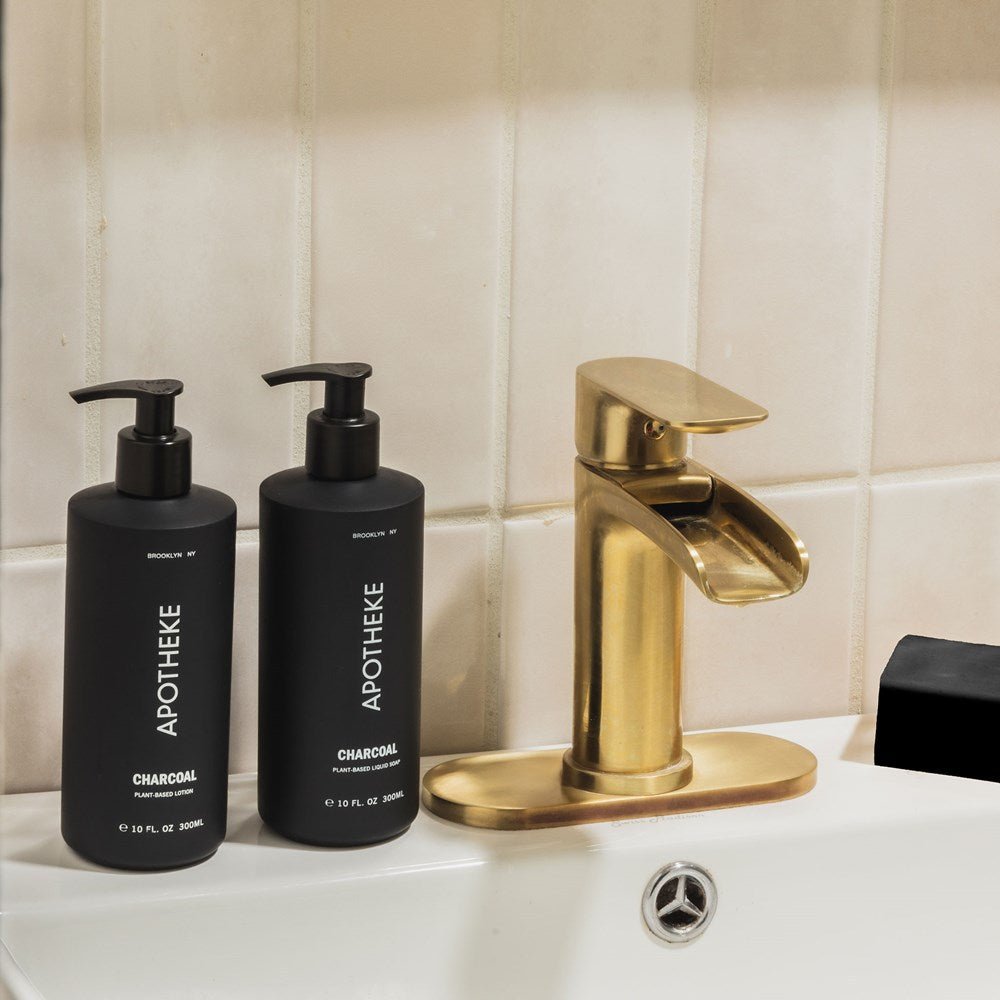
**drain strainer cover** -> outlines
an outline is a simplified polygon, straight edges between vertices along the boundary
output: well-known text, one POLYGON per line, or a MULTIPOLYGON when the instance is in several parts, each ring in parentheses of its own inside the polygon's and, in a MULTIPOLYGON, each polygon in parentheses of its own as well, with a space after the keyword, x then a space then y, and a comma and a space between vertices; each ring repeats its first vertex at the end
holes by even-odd
POLYGON ((642 913, 649 930, 660 939, 672 943, 689 942, 701 935, 711 921, 717 905, 717 891, 711 875, 699 865, 678 861, 661 868, 649 881, 642 896, 642 913))

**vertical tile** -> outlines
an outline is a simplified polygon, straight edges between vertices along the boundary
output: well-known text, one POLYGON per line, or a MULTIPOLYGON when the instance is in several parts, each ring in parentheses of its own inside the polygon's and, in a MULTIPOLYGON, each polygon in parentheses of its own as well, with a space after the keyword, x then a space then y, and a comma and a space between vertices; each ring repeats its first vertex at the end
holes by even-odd
POLYGON ((238 537, 236 552, 234 628, 229 773, 255 772, 257 768, 258 682, 258 582, 259 546, 257 541, 238 537))
POLYGON ((848 711, 853 560, 856 491, 854 486, 801 492, 769 492, 761 500, 801 536, 810 555, 810 573, 803 590, 785 599, 738 608, 714 605, 690 585, 687 589, 684 677, 684 727, 696 729, 842 714, 848 711))
POLYGON ((59 787, 61 767, 61 741, 65 572, 64 559, 38 560, 0 564, 0 587, 4 596, 0 606, 0 633, 3 639, 0 655, 0 744, 2 748, 3 792, 17 792, 53 789, 59 787))
POLYGON ((425 537, 422 703, 422 753, 433 754, 479 750, 485 745, 486 650, 485 645, 486 615, 486 526, 481 524, 428 527, 425 537))
POLYGON ((696 438, 695 455, 746 483, 841 475, 857 470, 868 303, 879 76, 880 7, 869 0, 720 0, 717 6, 703 222, 699 349, 699 370, 770 409, 771 420, 733 443, 729 436, 696 438))
POLYGON ((520 85, 516 126, 510 364, 509 501, 517 506, 572 498, 574 367, 583 360, 604 356, 641 355, 685 360, 695 103, 696 4, 688 1, 667 4, 646 0, 624 4, 544 0, 520 5, 520 85))
POLYGON ((1000 395, 996 390, 996 373, 1000 367, 1000 258, 996 251, 1000 217, 1000 131, 996 128, 1000 110, 1000 1, 988 0, 943 4, 925 0, 900 0, 895 45, 895 74, 890 122, 873 465, 879 470, 1000 460, 1000 441, 994 429, 1000 420, 1000 395))
POLYGON ((570 741, 572 730, 573 653, 573 552, 574 518, 569 515, 552 520, 531 520, 509 521, 504 525, 504 557, 500 739, 501 746, 512 748, 570 741))
POLYGON ((440 0, 353 1, 319 5, 314 166, 314 355, 316 359, 370 361, 375 373, 368 390, 369 405, 383 417, 383 462, 411 472, 426 482, 429 511, 485 506, 491 494, 491 418, 493 347, 496 319, 497 236, 502 118, 500 98, 501 10, 500 0, 477 0, 456 4, 440 0))
MULTIPOLYGON (((230 493, 237 500, 240 525, 256 524, 258 480, 291 464, 292 392, 264 387, 258 373, 292 362, 295 206, 298 13, 295 0, 221 0, 208 4, 187 0, 164 5, 153 0, 107 0, 104 13, 103 211, 105 215, 102 313, 105 378, 177 376, 187 387, 178 404, 178 422, 194 433, 194 480, 230 493)), ((103 412, 104 476, 111 479, 116 428, 132 422, 130 405, 105 403, 103 412)))
POLYGON ((65 394, 85 381, 85 224, 86 188, 84 51, 84 0, 40 0, 6 5, 4 12, 4 59, 2 377, 3 418, 0 429, 0 534, 5 547, 54 543, 65 538, 65 504, 68 496, 84 485, 84 419, 65 394))
POLYGON ((931 482, 875 485, 872 494, 867 600, 864 690, 866 712, 876 709, 880 676, 898 640, 909 634, 1000 645, 1000 622, 997 612, 1000 589, 1000 477, 960 478, 931 482))

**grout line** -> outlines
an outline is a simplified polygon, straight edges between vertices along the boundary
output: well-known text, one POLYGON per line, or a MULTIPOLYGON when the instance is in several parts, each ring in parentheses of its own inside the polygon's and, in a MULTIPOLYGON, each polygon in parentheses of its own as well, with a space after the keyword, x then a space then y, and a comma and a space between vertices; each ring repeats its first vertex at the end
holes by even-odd
POLYGON ((799 493, 857 485, 860 481, 860 476, 852 474, 843 476, 801 480, 787 483, 777 482, 770 482, 758 484, 738 484, 743 489, 755 496, 764 498, 778 494, 791 493, 799 493))
POLYGON ((697 370, 698 362, 703 222, 708 143, 708 126, 713 57, 715 10, 715 0, 698 0, 696 34, 697 40, 694 125, 691 176, 691 202, 687 302, 688 307, 685 363, 690 369, 697 370))
POLYGON ((501 94, 503 114, 499 174, 497 293, 497 319, 494 351, 493 438, 492 442, 493 482, 491 502, 487 517, 487 593, 485 650, 486 666, 484 709, 484 743, 487 748, 499 746, 501 734, 501 714, 503 551, 503 524, 507 506, 507 472, 513 245, 513 210, 518 88, 518 0, 504 0, 502 9, 501 94))
MULTIPOLYGON (((312 200, 315 109, 317 13, 314 0, 299 0, 298 49, 299 68, 297 117, 298 127, 296 170, 296 198, 294 296, 295 308, 294 320, 293 365, 303 365, 312 362, 312 200)), ((306 419, 311 406, 311 383, 299 382, 294 385, 293 396, 292 466, 304 464, 306 419)))
POLYGON ((1000 462, 984 462, 953 466, 917 468, 894 470, 872 475, 871 482, 879 484, 898 484, 967 479, 1000 475, 1000 462))
POLYGON ((504 517, 505 522, 540 521, 547 525, 575 514, 575 504, 571 501, 559 503, 550 503, 534 505, 527 505, 508 509, 504 517))
POLYGON ((891 106, 896 12, 895 0, 882 0, 877 134, 875 147, 870 262, 868 281, 868 312, 866 328, 866 348, 862 393, 862 427, 859 448, 859 490, 856 510, 850 644, 850 671, 848 689, 848 709, 851 714, 862 713, 864 698, 864 663, 867 602, 867 587, 871 518, 871 497, 879 326, 887 176, 887 159, 889 120, 891 106))
POLYGON ((489 524, 491 517, 490 507, 484 507, 442 512, 425 515, 424 523, 427 528, 439 527, 489 524))
MULTIPOLYGON (((85 16, 85 216, 84 375, 86 385, 101 383, 103 372, 101 327, 102 321, 102 269, 104 220, 102 190, 102 87, 103 0, 87 0, 85 16)), ((89 486, 102 482, 101 406, 85 406, 84 412, 85 483, 89 486)))
POLYGON ((58 559, 64 559, 66 555, 66 543, 30 546, 0 550, 0 564, 21 563, 25 562, 58 559))

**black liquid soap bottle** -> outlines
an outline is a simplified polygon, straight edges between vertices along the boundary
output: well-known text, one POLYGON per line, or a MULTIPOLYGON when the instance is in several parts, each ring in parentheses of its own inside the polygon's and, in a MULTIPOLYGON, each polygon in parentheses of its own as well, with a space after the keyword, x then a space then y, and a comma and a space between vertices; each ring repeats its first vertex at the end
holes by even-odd
POLYGON ((259 732, 259 812, 265 823, 289 839, 324 846, 355 846, 383 841, 406 831, 418 811, 423 520, 424 488, 413 476, 379 466, 379 416, 364 407, 365 381, 373 371, 368 364, 313 364, 263 375, 269 385, 305 380, 325 380, 325 406, 308 414, 305 465, 265 478, 260 489, 259 732))
POLYGON ((184 386, 177 380, 115 382, 70 393, 78 403, 115 397, 136 399, 136 424, 118 432, 116 482, 82 490, 69 500, 68 519, 62 785, 62 834, 67 843, 82 856, 111 868, 164 870, 208 859, 226 836, 226 816, 236 510, 233 500, 220 492, 191 484, 191 434, 174 424, 174 401, 184 386))

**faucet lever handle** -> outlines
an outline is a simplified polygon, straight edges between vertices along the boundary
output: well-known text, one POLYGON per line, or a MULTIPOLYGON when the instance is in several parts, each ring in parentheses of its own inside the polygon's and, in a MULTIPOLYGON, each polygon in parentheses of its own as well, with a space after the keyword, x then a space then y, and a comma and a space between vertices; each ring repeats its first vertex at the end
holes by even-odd
POLYGON ((582 363, 577 369, 576 434, 578 454, 586 461, 612 468, 649 468, 678 464, 686 455, 686 433, 719 433, 759 423, 768 417, 766 409, 681 365, 659 359, 626 357, 600 359, 582 363))

